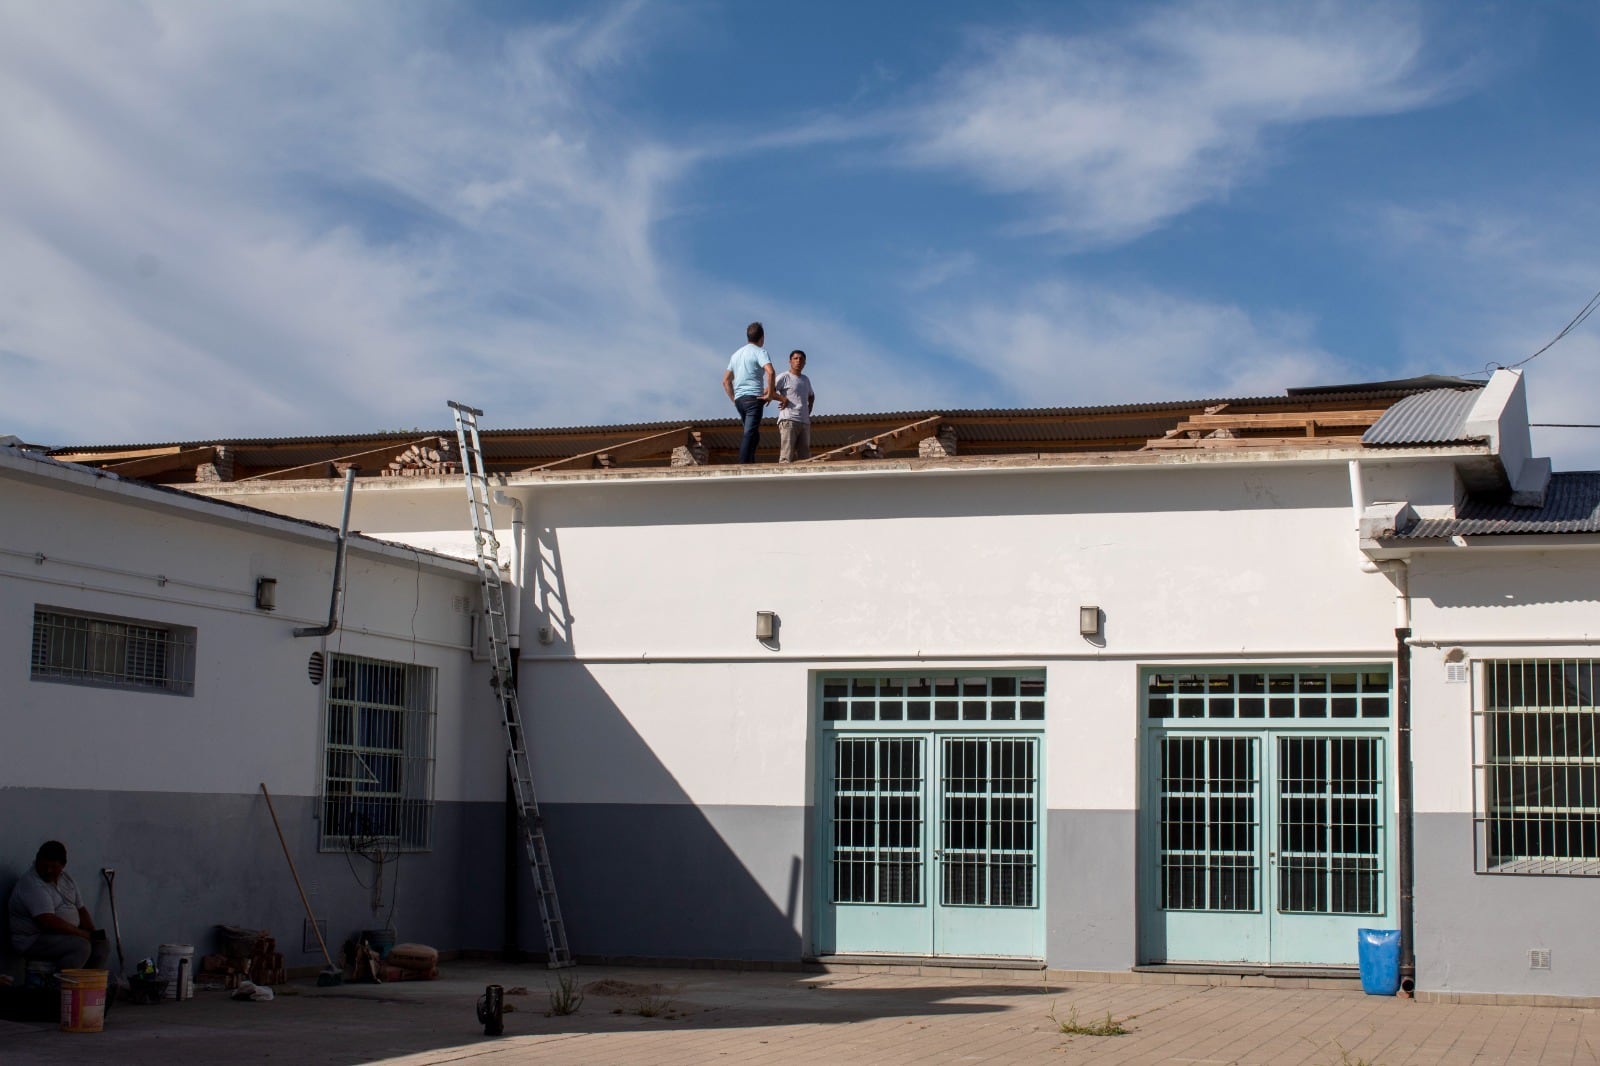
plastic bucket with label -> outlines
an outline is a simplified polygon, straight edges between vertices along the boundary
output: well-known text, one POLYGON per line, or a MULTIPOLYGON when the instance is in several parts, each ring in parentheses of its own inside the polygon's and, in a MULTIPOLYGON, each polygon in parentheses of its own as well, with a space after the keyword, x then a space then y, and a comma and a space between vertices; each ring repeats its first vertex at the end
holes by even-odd
POLYGON ((108 982, 108 970, 64 969, 58 975, 61 996, 60 1027, 63 1031, 78 1033, 102 1032, 103 1028, 108 982))

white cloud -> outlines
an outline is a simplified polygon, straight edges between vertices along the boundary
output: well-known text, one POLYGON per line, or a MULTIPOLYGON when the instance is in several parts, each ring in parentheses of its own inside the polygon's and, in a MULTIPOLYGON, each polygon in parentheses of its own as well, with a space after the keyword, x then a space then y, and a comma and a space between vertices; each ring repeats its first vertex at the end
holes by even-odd
MULTIPOLYGON (((1600 284, 1600 256, 1589 239, 1600 219, 1580 175, 1569 191, 1547 189, 1538 209, 1508 211, 1501 205, 1461 200, 1438 203, 1424 208, 1392 205, 1371 210, 1351 228, 1351 236, 1380 260, 1380 270, 1408 280, 1397 294, 1401 307, 1403 357, 1416 372, 1480 373, 1493 366, 1516 364, 1544 346, 1578 312, 1600 284)), ((1524 368, 1531 422, 1599 424, 1594 408, 1594 380, 1600 361, 1600 320, 1591 318, 1524 368)), ((1557 469, 1600 469, 1600 430, 1534 428, 1534 449, 1553 458, 1557 469)))
POLYGON ((444 423, 446 397, 493 405, 499 425, 636 417, 644 403, 681 404, 705 386, 675 368, 719 358, 683 331, 676 285, 651 244, 663 198, 692 156, 653 141, 607 110, 596 86, 616 77, 650 29, 647 12, 632 2, 558 25, 463 28, 430 22, 425 10, 378 5, 153 3, 0 8, 0 317, 0 345, 10 381, 0 395, 0 427, 36 439, 85 441, 359 430, 444 423), (662 369, 647 386, 637 370, 645 358, 662 369))
POLYGON ((1262 165, 1268 136, 1277 128, 1322 119, 1380 114, 1418 107, 1442 92, 1443 82, 1425 82, 1421 72, 1421 34, 1415 18, 1396 6, 1249 5, 1190 4, 1158 9, 1131 27, 1084 36, 1057 36, 1035 31, 982 39, 975 57, 949 71, 936 95, 911 116, 910 158, 920 164, 963 172, 994 191, 1027 194, 1037 202, 1036 227, 1092 242, 1125 241, 1199 204, 1222 196, 1262 165))
POLYGON ((1290 315, 1258 320, 1239 308, 1186 299, 1142 287, 1121 288, 1067 280, 1043 282, 1004 300, 977 300, 929 309, 924 325, 930 341, 989 373, 1004 404, 1028 406, 1072 406, 1236 396, 1281 395, 1286 387, 1346 380, 1354 371, 1311 341, 1308 322, 1290 315))

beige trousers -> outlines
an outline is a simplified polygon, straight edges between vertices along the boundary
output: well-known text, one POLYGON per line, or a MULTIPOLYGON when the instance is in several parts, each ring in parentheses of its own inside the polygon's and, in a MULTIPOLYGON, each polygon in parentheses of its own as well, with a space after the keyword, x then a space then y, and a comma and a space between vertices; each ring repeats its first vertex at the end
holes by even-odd
POLYGON ((808 422, 788 421, 779 420, 778 425, 780 433, 780 463, 786 463, 796 460, 810 459, 810 426, 808 422))

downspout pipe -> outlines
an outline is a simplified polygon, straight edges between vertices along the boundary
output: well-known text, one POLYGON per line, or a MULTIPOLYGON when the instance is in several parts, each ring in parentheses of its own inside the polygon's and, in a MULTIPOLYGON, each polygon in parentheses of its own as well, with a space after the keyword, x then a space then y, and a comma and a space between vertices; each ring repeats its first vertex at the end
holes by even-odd
POLYGON ((1351 460, 1348 465, 1353 524, 1362 571, 1369 573, 1383 572, 1395 585, 1395 612, 1396 672, 1395 679, 1397 824, 1396 829, 1396 847, 1398 868, 1398 918, 1401 936, 1400 985, 1405 994, 1414 995, 1416 980, 1414 921, 1414 802, 1411 696, 1412 653, 1411 605, 1408 562, 1404 560, 1376 562, 1360 551, 1361 525, 1366 506, 1366 497, 1362 467, 1359 460, 1351 460))
POLYGON ((1414 796, 1412 746, 1412 702, 1411 697, 1412 661, 1408 565, 1402 561, 1384 566, 1397 586, 1396 665, 1396 742, 1398 813, 1397 840, 1401 953, 1399 970, 1401 989, 1406 995, 1413 995, 1416 987, 1416 968, 1414 922, 1414 796))
POLYGON ((343 595, 345 564, 347 550, 349 523, 354 483, 357 472, 355 465, 346 468, 343 506, 336 551, 328 622, 324 626, 312 627, 298 627, 293 630, 294 637, 320 637, 329 635, 337 629, 340 609, 343 595))
MULTIPOLYGON (((503 956, 507 961, 520 962, 524 958, 520 943, 520 911, 519 907, 521 872, 526 863, 519 827, 515 785, 508 765, 506 772, 503 829, 503 956)), ((521 500, 502 491, 495 491, 494 502, 512 508, 511 577, 512 601, 506 614, 513 690, 519 692, 520 658, 520 622, 523 576, 524 509, 521 500)))

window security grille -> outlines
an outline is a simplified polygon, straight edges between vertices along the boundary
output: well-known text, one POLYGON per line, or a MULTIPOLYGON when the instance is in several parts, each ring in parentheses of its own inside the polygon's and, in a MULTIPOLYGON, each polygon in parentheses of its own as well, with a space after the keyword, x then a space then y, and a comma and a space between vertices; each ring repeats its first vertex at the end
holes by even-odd
POLYGON ((1600 754, 1595 743, 1600 727, 1600 709, 1596 705, 1596 682, 1600 680, 1600 660, 1541 659, 1485 663, 1484 688, 1475 731, 1475 782, 1478 792, 1478 863, 1481 873, 1600 875, 1600 754))
POLYGON ((372 852, 428 850, 431 846, 433 795, 436 671, 432 668, 334 654, 329 657, 326 682, 324 773, 321 830, 321 849, 372 852))
POLYGON ((1163 907, 1168 910, 1256 911, 1259 878, 1258 739, 1251 737, 1195 737, 1165 736, 1161 738, 1161 831, 1160 852, 1163 907))
POLYGON ((32 641, 31 678, 38 680, 143 691, 160 691, 181 695, 194 694, 196 631, 192 628, 36 606, 32 641))
POLYGON ((1207 719, 1387 719, 1390 715, 1390 673, 1387 669, 1312 671, 1193 671, 1151 674, 1148 683, 1147 713, 1150 718, 1207 719))
POLYGON ((943 878, 942 905, 1027 907, 1034 906, 1037 772, 1036 762, 1037 742, 1034 738, 944 738, 942 743, 941 814, 940 830, 943 878))
POLYGON ((1282 913, 1327 914, 1381 914, 1385 892, 1383 877, 1384 842, 1382 744, 1376 737, 1295 736, 1278 738, 1278 910, 1282 913))
POLYGON ((823 721, 935 722, 976 721, 1043 721, 1044 715, 1045 678, 1041 676, 930 675, 910 676, 823 678, 823 721))
POLYGON ((834 743, 833 872, 832 898, 834 902, 910 904, 922 904, 923 769, 925 749, 923 738, 838 738, 834 743))

